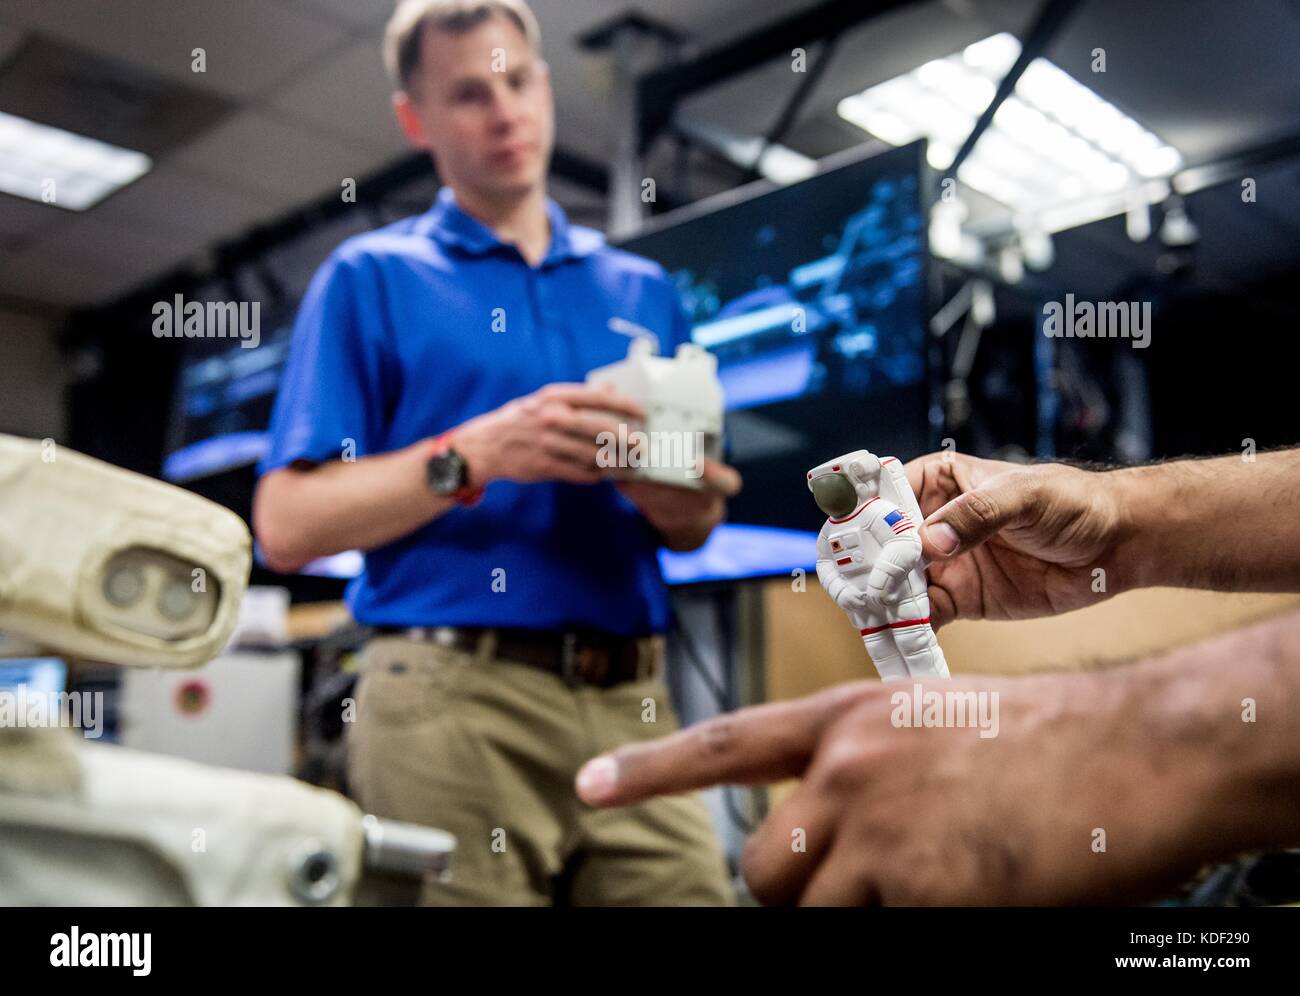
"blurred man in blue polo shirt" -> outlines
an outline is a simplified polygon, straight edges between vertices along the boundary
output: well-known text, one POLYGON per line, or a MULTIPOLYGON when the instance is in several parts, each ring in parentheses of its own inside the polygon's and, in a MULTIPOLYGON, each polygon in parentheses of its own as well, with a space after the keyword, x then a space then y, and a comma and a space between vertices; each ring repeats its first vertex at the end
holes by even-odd
POLYGON ((354 618, 380 631, 368 647, 349 746, 349 781, 368 812, 450 829, 460 842, 453 882, 426 882, 425 902, 484 904, 717 904, 731 901, 724 863, 701 799, 683 795, 620 811, 589 811, 572 792, 573 777, 585 758, 622 743, 666 734, 677 725, 660 672, 669 605, 655 550, 702 545, 741 483, 733 469, 709 460, 699 492, 642 482, 613 484, 597 461, 597 435, 645 417, 632 402, 581 383, 587 371, 626 355, 628 322, 655 333, 665 354, 690 334, 671 284, 656 264, 606 246, 597 232, 572 226, 544 190, 554 131, 553 98, 535 19, 522 0, 402 0, 389 25, 384 45, 398 121, 411 143, 430 152, 445 185, 431 211, 344 242, 319 270, 302 304, 255 503, 254 523, 266 560, 281 571, 353 547, 366 551, 365 570, 347 592, 354 618))

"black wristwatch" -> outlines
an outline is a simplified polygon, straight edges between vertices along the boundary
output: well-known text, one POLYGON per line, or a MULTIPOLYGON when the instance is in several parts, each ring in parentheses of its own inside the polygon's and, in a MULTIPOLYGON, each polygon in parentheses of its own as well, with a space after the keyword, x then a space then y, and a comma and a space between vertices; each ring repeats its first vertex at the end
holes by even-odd
POLYGON ((426 461, 426 482, 431 491, 441 496, 450 497, 463 504, 474 504, 482 494, 482 488, 469 488, 469 467, 463 457, 452 447, 440 439, 435 441, 434 452, 426 461))

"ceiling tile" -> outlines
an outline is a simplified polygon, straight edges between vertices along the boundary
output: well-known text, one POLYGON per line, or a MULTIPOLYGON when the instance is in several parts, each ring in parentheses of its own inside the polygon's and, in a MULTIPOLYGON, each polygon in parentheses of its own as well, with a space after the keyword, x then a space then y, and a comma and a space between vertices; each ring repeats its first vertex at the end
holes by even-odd
POLYGON ((11 57, 18 48, 24 38, 26 31, 18 25, 7 23, 0 18, 0 66, 3 66, 7 59, 11 57))
MULTIPOLYGON (((224 187, 174 164, 165 164, 92 210, 93 215, 103 221, 119 225, 141 225, 157 231, 204 237, 214 240, 235 234, 244 229, 272 219, 281 211, 277 198, 224 187)), ((4 224, 0 212, 0 227, 4 224)))
POLYGON ((65 307, 84 307, 104 303, 126 289, 131 281, 128 274, 104 265, 103 260, 88 254, 72 254, 63 256, 55 266, 47 254, 36 254, 29 250, 20 252, 0 252, 0 294, 65 307))
POLYGON ((378 39, 368 36, 351 45, 336 58, 304 74, 272 96, 270 102, 273 106, 310 122, 321 131, 395 153, 402 153, 407 147, 391 111, 392 88, 383 67, 378 39))
POLYGON ((13 196, 0 194, 0 243, 30 235, 48 227, 61 220, 66 220, 68 213, 57 207, 13 196))
POLYGON ((232 101, 188 81, 181 83, 117 58, 109 57, 33 32, 0 72, 0 107, 9 113, 144 153, 155 159, 182 143, 198 136, 231 111, 232 101))
POLYGON ((390 153, 370 150, 340 141, 299 125, 285 115, 252 110, 237 114, 205 135, 177 152, 177 161, 195 172, 254 191, 264 191, 294 197, 299 203, 308 201, 328 190, 340 190, 344 178, 362 179, 392 157, 390 153))
POLYGON ((365 25, 384 24, 395 9, 396 0, 287 0, 294 5, 326 12, 352 23, 365 25))
POLYGON ((262 0, 168 0, 164 3, 152 0, 62 0, 7 0, 4 14, 12 20, 89 49, 147 67, 163 75, 241 98, 259 95, 324 55, 348 34, 336 19, 294 6, 262 0), (206 73, 192 72, 192 50, 200 47, 206 51, 206 73))
POLYGON ((76 280, 76 273, 63 262, 74 255, 105 261, 105 267, 117 272, 142 278, 182 264, 185 260, 203 249, 205 240, 198 236, 184 236, 151 230, 142 226, 114 224, 88 214, 74 217, 45 235, 34 239, 23 248, 22 254, 45 260, 51 268, 60 270, 66 280, 76 280))

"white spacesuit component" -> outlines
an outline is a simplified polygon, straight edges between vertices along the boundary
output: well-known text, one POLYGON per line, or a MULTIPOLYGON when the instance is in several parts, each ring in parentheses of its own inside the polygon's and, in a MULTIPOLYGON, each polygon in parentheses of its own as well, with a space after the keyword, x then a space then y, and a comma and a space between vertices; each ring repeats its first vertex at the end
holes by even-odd
POLYGON ((251 544, 245 523, 232 512, 200 497, 53 444, 0 434, 0 630, 38 634, 41 641, 69 655, 93 660, 168 667, 195 667, 218 655, 231 634, 251 565, 251 544))
POLYGON ((631 467, 634 477, 690 488, 700 488, 702 458, 720 459, 724 399, 717 373, 717 358, 694 344, 682 343, 673 358, 657 356, 658 342, 647 334, 632 339, 626 359, 588 372, 587 383, 608 386, 641 406, 647 414, 645 425, 609 442, 619 458, 608 466, 631 467))
MULTIPOLYGON (((422 875, 445 873, 456 842, 443 831, 366 817, 348 798, 286 777, 229 770, 83 740, 74 731, 5 723, 0 711, 0 905, 344 905, 356 902, 415 902, 422 875)), ((231 635, 248 578, 252 543, 242 519, 204 498, 51 444, 0 435, 0 629, 63 656, 130 665, 194 668, 220 653, 231 635)))
POLYGON ((820 531, 817 544, 817 573, 822 586, 857 626, 869 654, 883 680, 950 677, 946 661, 932 629, 918 528, 923 519, 901 465, 892 457, 878 458, 867 450, 857 450, 817 466, 807 474, 808 486, 820 509, 830 517, 820 531))

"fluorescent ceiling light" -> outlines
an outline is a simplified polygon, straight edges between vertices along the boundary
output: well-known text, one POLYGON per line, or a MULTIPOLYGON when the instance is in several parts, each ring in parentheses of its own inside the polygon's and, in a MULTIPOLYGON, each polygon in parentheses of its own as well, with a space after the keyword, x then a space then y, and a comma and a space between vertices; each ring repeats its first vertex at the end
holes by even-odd
POLYGON ((134 181, 152 168, 150 156, 0 111, 0 191, 77 211, 89 209, 110 194, 134 181))
POLYGON ((814 160, 780 144, 768 144, 763 138, 738 134, 727 129, 683 114, 676 117, 676 125, 683 134, 705 147, 713 150, 742 168, 755 170, 760 175, 778 185, 790 184, 807 178, 815 173, 817 166, 814 160))
MULTIPOLYGON (((1018 212, 1035 217, 1050 231, 1067 219, 1104 217, 1125 210, 1135 196, 1177 172, 1184 164, 1178 151, 1046 59, 1036 58, 1027 68, 956 175, 962 182, 1018 212)), ((929 140, 927 157, 934 169, 946 169, 1021 51, 1017 38, 1004 32, 839 101, 839 116, 893 145, 903 145, 921 138, 929 140)))
POLYGON ((783 185, 797 182, 812 176, 816 171, 816 163, 808 157, 783 145, 773 144, 763 147, 763 151, 754 167, 759 174, 776 184, 783 185))

